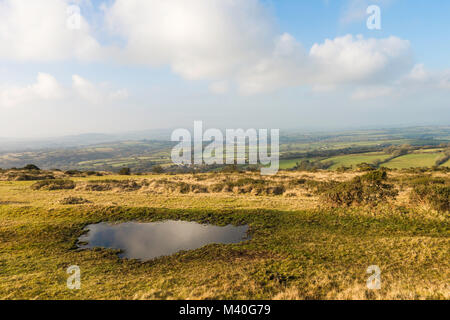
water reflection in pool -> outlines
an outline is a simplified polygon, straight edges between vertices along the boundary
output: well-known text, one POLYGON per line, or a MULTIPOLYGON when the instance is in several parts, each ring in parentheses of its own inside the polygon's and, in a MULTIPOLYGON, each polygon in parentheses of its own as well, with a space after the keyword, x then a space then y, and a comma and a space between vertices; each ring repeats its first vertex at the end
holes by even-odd
POLYGON ((138 223, 134 222, 115 224, 100 223, 87 226, 88 233, 79 238, 80 243, 88 243, 80 245, 80 249, 100 247, 123 250, 119 257, 126 258, 139 259, 144 261, 158 257, 173 254, 182 250, 190 250, 199 248, 208 244, 215 243, 227 244, 230 243, 238 243, 247 239, 248 226, 234 226, 230 225, 223 227, 199 224, 194 222, 174 221, 163 221, 165 222, 147 223, 138 223))

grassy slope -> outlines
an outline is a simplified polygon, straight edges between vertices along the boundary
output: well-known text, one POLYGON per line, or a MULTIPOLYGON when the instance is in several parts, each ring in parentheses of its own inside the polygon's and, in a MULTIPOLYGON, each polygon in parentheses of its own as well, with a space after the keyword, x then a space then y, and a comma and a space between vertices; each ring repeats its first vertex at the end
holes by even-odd
POLYGON ((0 230, 0 298, 16 299, 23 298, 99 299, 108 298, 121 299, 212 298, 312 298, 317 299, 364 298, 448 298, 449 256, 448 217, 425 215, 412 211, 408 214, 396 214, 389 211, 371 214, 362 209, 348 210, 308 210, 315 198, 261 197, 246 195, 162 195, 133 192, 30 191, 30 182, 0 182, 0 230), (212 245, 145 263, 117 258, 112 250, 75 251, 75 243, 85 225, 102 221, 153 221, 163 219, 180 219, 221 224, 251 224, 252 240, 241 244, 231 245, 212 245), (72 292, 66 288, 66 267, 76 264, 82 268, 82 290, 72 292), (367 266, 379 265, 382 271, 382 289, 376 292, 366 290, 367 266), (95 205, 63 206, 58 204, 58 200, 68 195, 83 196, 93 201, 95 205))

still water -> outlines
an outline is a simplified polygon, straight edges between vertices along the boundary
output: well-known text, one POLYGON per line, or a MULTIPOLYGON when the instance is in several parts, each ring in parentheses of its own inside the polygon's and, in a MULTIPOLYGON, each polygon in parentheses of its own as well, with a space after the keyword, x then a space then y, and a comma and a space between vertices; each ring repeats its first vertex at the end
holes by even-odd
POLYGON ((170 255, 183 250, 191 250, 200 248, 206 245, 214 243, 221 244, 238 243, 248 239, 248 226, 234 226, 230 225, 223 227, 200 224, 194 222, 176 221, 163 221, 165 222, 147 223, 140 223, 132 222, 117 224, 100 223, 87 226, 88 233, 79 238, 80 243, 83 243, 79 247, 83 249, 99 247, 123 250, 119 257, 126 258, 137 259, 145 261, 162 256, 170 255))

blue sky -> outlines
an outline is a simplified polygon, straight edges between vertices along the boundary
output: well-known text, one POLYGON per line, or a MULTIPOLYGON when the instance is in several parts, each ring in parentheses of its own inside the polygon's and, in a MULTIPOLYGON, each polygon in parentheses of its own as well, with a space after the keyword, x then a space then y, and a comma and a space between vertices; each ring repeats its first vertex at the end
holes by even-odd
POLYGON ((40 0, 38 6, 24 0, 0 0, 0 137, 54 136, 92 132, 114 132, 160 128, 191 127, 194 120, 202 120, 210 127, 247 127, 293 128, 304 130, 427 124, 450 124, 450 42, 449 1, 365 0, 279 0, 210 0, 194 0, 189 4, 180 0, 157 1, 119 0, 40 0), (369 30, 366 25, 367 15, 364 9, 374 4, 381 8, 381 30, 369 30), (78 29, 67 28, 67 7, 76 4, 81 8, 82 21, 78 29))

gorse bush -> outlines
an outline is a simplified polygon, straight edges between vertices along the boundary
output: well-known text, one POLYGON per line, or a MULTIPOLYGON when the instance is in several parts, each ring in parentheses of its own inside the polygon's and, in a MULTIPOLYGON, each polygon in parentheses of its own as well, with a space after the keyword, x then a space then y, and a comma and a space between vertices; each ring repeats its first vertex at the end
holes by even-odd
POLYGON ((372 171, 376 170, 376 169, 378 165, 376 164, 364 163, 361 163, 356 165, 356 166, 358 169, 358 170, 363 172, 368 171, 372 171))
POLYGON ((158 165, 157 165, 153 167, 152 168, 152 172, 158 174, 164 173, 164 170, 162 166, 158 165))
POLYGON ((155 181, 153 186, 157 188, 161 187, 168 191, 173 192, 177 192, 182 194, 186 194, 191 192, 194 193, 207 193, 208 191, 207 187, 197 184, 189 183, 181 181, 173 181, 166 179, 162 179, 155 181))
POLYGON ((342 165, 335 170, 340 173, 346 172, 352 170, 352 166, 350 165, 351 166, 346 166, 342 165))
POLYGON ((82 175, 82 172, 77 170, 68 170, 64 172, 66 175, 73 176, 78 175, 82 175))
POLYGON ((131 173, 131 172, 130 168, 121 168, 118 173, 120 174, 118 175, 130 175, 131 173))
POLYGON ((231 164, 233 165, 227 165, 222 168, 221 172, 228 173, 237 173, 241 172, 239 168, 236 164, 231 164))
POLYGON ((307 180, 303 178, 299 178, 301 179, 294 179, 289 181, 288 183, 288 187, 295 187, 293 188, 304 185, 307 183, 307 180))
POLYGON ((438 167, 444 164, 448 161, 450 160, 450 149, 446 149, 443 154, 440 158, 436 160, 435 165, 436 166, 438 167))
POLYGON ((316 183, 316 191, 321 197, 323 201, 334 206, 369 205, 375 205, 388 199, 394 199, 398 194, 398 192, 393 185, 386 183, 387 177, 387 173, 383 170, 376 170, 361 176, 356 177, 349 181, 341 182, 316 183))
POLYGON ((437 211, 446 212, 450 212, 450 186, 440 185, 434 184, 436 185, 415 185, 410 195, 410 200, 415 203, 422 203, 426 204, 430 206, 437 211))
POLYGON ((417 174, 417 173, 413 175, 403 176, 394 179, 398 183, 401 189, 403 189, 406 187, 411 187, 413 188, 417 186, 442 185, 440 186, 450 185, 450 177, 434 177, 430 174, 421 173, 417 174))
POLYGON ((227 183, 233 186, 243 186, 247 185, 258 186, 262 186, 267 184, 268 183, 264 180, 260 179, 244 178, 240 178, 235 182, 229 182, 227 183))
POLYGON ((387 172, 384 170, 375 170, 377 171, 372 171, 360 177, 361 179, 362 180, 369 183, 380 183, 383 181, 387 180, 387 172))
POLYGON ((55 179, 54 175, 49 174, 37 173, 31 173, 27 171, 29 173, 25 173, 22 171, 12 171, 7 173, 6 178, 7 180, 20 181, 27 181, 46 180, 55 179))
POLYGON ((286 190, 285 186, 281 184, 275 183, 261 179, 255 179, 246 177, 248 178, 242 178, 235 180, 228 179, 222 182, 216 183, 212 185, 208 188, 209 192, 230 192, 238 194, 246 194, 251 193, 255 195, 279 195, 283 194, 286 190))
POLYGON ((88 176, 103 176, 103 174, 99 172, 95 171, 88 171, 84 173, 88 176))
POLYGON ((312 160, 306 159, 308 160, 303 160, 297 163, 295 167, 294 166, 294 170, 305 171, 315 171, 321 169, 327 169, 331 167, 334 163, 332 161, 328 161, 312 160))
POLYGON ((307 190, 309 190, 317 194, 321 194, 339 184, 340 183, 333 180, 331 180, 326 182, 322 181, 312 180, 307 180, 304 184, 307 190))
POLYGON ((60 204, 66 205, 70 205, 83 204, 89 203, 91 202, 81 197, 68 197, 60 201, 60 204))
POLYGON ((107 179, 103 180, 94 180, 88 181, 84 188, 87 191, 109 191, 115 189, 122 191, 132 191, 139 190, 143 186, 149 183, 145 180, 140 181, 130 180, 118 180, 107 179))
POLYGON ((427 185, 445 185, 447 181, 444 178, 427 176, 422 176, 424 177, 417 177, 407 181, 407 184, 414 187, 416 186, 427 185))
POLYGON ((33 184, 31 187, 34 190, 67 190, 74 189, 75 187, 75 182, 71 180, 68 180, 57 179, 53 180, 49 180, 39 181, 33 184))
POLYGON ((40 168, 33 164, 29 164, 27 165, 22 169, 27 170, 34 170, 39 171, 40 169, 40 168))

